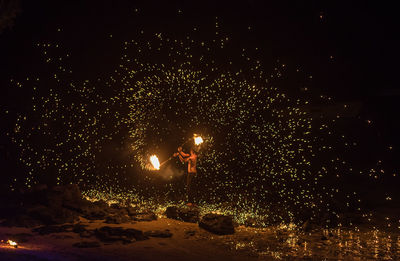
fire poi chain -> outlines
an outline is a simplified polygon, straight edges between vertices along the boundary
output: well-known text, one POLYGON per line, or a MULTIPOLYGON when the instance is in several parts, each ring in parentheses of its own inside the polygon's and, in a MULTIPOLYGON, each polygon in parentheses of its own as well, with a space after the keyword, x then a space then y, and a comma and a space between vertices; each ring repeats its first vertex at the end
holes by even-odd
MULTIPOLYGON (((155 155, 151 155, 150 157, 150 161, 153 167, 153 170, 158 170, 161 169, 159 168, 174 157, 172 156, 166 160, 164 162, 160 163, 158 157, 155 155)), ((200 136, 196 134, 195 133, 193 139, 195 145, 198 146, 204 142, 203 138, 200 136)), ((185 143, 180 146, 181 147, 187 143, 187 140, 185 143)))

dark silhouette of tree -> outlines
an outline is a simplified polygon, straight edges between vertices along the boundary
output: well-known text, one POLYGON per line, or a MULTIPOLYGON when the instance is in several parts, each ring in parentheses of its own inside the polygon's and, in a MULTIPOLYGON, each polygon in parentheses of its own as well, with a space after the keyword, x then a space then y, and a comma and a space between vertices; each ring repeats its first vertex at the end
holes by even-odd
POLYGON ((5 29, 9 28, 13 28, 12 27, 17 16, 20 12, 20 0, 0 0, 0 35, 5 29))

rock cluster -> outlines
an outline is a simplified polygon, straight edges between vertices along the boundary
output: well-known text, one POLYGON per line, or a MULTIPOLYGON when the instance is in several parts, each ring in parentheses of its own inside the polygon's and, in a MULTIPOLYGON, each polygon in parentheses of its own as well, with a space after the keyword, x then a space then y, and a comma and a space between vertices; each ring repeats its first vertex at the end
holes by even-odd
POLYGON ((165 229, 167 230, 158 230, 146 231, 144 234, 145 236, 152 237, 167 238, 172 237, 173 234, 169 231, 171 230, 165 229))
POLYGON ((175 206, 171 206, 166 208, 165 215, 169 218, 183 221, 185 222, 196 223, 199 221, 199 217, 200 213, 198 209, 194 208, 184 208, 186 207, 179 208, 175 206))
MULTIPOLYGON (((41 235, 46 235, 50 234, 59 233, 70 232, 77 233, 83 238, 91 238, 95 237, 101 242, 106 244, 120 242, 126 244, 149 239, 149 237, 154 237, 167 238, 172 237, 173 234, 168 230, 161 230, 147 231, 143 233, 141 230, 130 228, 126 229, 121 227, 116 227, 104 226, 97 229, 91 229, 93 230, 86 229, 87 226, 79 223, 72 225, 73 224, 59 225, 48 225, 39 227, 32 229, 32 231, 41 235)), ((74 244, 75 247, 81 248, 96 247, 101 245, 96 241, 82 241, 82 242, 74 244)), ((16 235, 12 238, 17 238, 18 235, 16 235)))
POLYGON ((221 215, 215 214, 207 214, 203 216, 200 221, 200 211, 196 208, 192 208, 182 207, 180 208, 176 206, 171 206, 166 209, 165 214, 168 218, 179 220, 186 222, 197 223, 198 221, 200 227, 212 233, 220 235, 234 234, 234 226, 232 218, 233 217, 221 215))
POLYGON ((219 235, 223 235, 234 234, 235 230, 234 229, 232 217, 223 215, 213 214, 207 214, 202 217, 202 218, 199 223, 199 227, 200 227, 208 231, 219 235))
POLYGON ((141 230, 133 229, 125 229, 121 227, 112 227, 104 226, 94 231, 95 236, 101 241, 106 243, 117 242, 115 241, 120 241, 123 243, 131 243, 136 241, 140 241, 148 239, 141 230))
POLYGON ((152 211, 143 211, 129 207, 124 207, 117 205, 109 205, 103 201, 91 202, 83 198, 78 186, 74 185, 58 186, 50 188, 44 185, 24 192, 13 198, 0 204, 0 218, 5 219, 2 225, 7 226, 30 227, 34 227, 42 225, 53 225, 69 223, 73 223, 79 220, 79 216, 83 217, 90 220, 104 220, 109 224, 118 224, 135 221, 149 221, 156 220, 157 216, 152 211))
MULTIPOLYGON (((135 229, 129 229, 117 228, 106 226, 96 230, 87 230, 84 225, 79 224, 73 224, 81 217, 91 220, 103 220, 108 224, 117 224, 156 220, 157 216, 154 212, 116 204, 109 205, 103 201, 92 202, 83 198, 78 186, 74 185, 58 186, 49 188, 43 184, 20 194, 11 200, 3 202, 6 204, 0 204, 0 219, 6 220, 1 224, 7 226, 32 227, 36 227, 33 231, 42 235, 54 233, 69 232, 77 233, 83 238, 97 237, 101 242, 112 242, 119 241, 125 243, 141 240, 145 240, 149 237, 171 237, 172 233, 169 230, 159 231, 160 230, 143 232, 135 229)), ((234 234, 234 225, 231 217, 222 215, 212 214, 206 214, 200 220, 200 212, 198 208, 192 207, 183 207, 171 206, 166 209, 165 214, 168 218, 174 219, 186 222, 198 223, 200 227, 210 232, 220 235, 234 234)), ((92 244, 87 242, 76 247, 88 247, 92 244)))
POLYGON ((99 247, 101 246, 99 242, 95 241, 84 241, 80 242, 73 244, 74 247, 81 248, 88 248, 99 247))

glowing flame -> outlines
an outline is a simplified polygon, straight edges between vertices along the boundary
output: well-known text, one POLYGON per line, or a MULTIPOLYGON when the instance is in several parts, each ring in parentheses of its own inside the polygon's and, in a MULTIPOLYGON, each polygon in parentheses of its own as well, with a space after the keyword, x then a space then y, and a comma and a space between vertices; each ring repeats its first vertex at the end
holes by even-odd
POLYGON ((160 163, 158 157, 156 155, 152 155, 150 158, 151 164, 153 165, 154 169, 159 170, 160 168, 160 163))
POLYGON ((199 145, 199 144, 203 143, 203 141, 202 137, 198 136, 195 136, 194 139, 195 145, 199 145))
POLYGON ((17 247, 18 246, 17 242, 10 240, 8 240, 7 243, 12 246, 17 247))

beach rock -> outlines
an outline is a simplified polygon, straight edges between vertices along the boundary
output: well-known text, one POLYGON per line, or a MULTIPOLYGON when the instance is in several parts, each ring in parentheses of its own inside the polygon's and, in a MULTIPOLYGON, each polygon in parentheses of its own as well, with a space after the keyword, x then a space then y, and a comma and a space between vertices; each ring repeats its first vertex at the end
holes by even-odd
POLYGON ((130 220, 128 216, 120 214, 113 214, 115 215, 110 215, 106 217, 105 223, 112 224, 120 224, 129 222, 130 220))
POLYGON ((100 201, 90 202, 86 204, 82 211, 82 216, 87 219, 92 220, 102 220, 106 218, 106 217, 110 212, 110 208, 106 202, 101 200, 100 201))
MULTIPOLYGON (((50 188, 44 185, 39 185, 34 188, 25 190, 11 197, 12 200, 5 201, 5 204, 0 204, 0 210, 2 215, 5 220, 1 225, 7 226, 30 227, 41 225, 54 225, 68 223, 72 223, 78 220, 80 215, 90 220, 106 219, 110 212, 110 207, 103 201, 91 202, 83 198, 78 186, 76 185, 57 186, 50 188)), ((115 209, 115 214, 127 214, 127 209, 115 209)), ((118 223, 121 222, 120 217, 119 220, 114 220, 118 223)))
POLYGON ((81 233, 86 231, 86 229, 87 225, 83 225, 78 223, 78 224, 73 225, 72 230, 72 232, 77 233, 81 233))
POLYGON ((249 217, 245 220, 244 224, 245 226, 250 227, 259 227, 260 225, 258 220, 254 218, 250 217, 249 217))
POLYGON ((60 239, 64 240, 66 239, 70 239, 75 238, 71 235, 64 235, 52 234, 49 236, 55 239, 60 239))
POLYGON ((74 247, 81 248, 88 248, 99 247, 101 246, 99 242, 95 241, 84 241, 80 242, 73 244, 74 247))
POLYGON ((31 217, 35 219, 40 221, 41 223, 49 225, 51 224, 55 224, 55 217, 56 213, 51 209, 45 206, 41 205, 37 205, 27 209, 27 214, 31 217))
POLYGON ((137 221, 150 221, 157 220, 157 215, 153 212, 148 210, 140 213, 136 213, 135 215, 131 216, 132 220, 137 221))
POLYGON ((169 218, 184 221, 184 222, 197 223, 199 220, 199 210, 194 208, 179 208, 175 206, 171 206, 166 209, 165 213, 168 219, 169 218))
POLYGON ((87 230, 81 232, 80 231, 79 236, 83 238, 88 238, 94 235, 94 232, 87 230))
POLYGON ((172 237, 173 234, 167 229, 165 230, 156 230, 148 231, 144 232, 144 235, 149 237, 153 237, 166 238, 172 237))
POLYGON ((121 206, 118 204, 115 203, 113 204, 108 208, 108 212, 109 214, 124 215, 128 215, 128 212, 126 208, 121 206))
POLYGON ((126 210, 129 216, 134 216, 141 212, 137 207, 133 207, 130 206, 126 207, 126 210))
POLYGON ((122 209, 123 208, 120 204, 116 203, 112 203, 110 206, 110 208, 115 209, 122 209))
POLYGON ((125 229, 125 235, 126 233, 128 237, 132 237, 136 239, 137 241, 141 241, 149 239, 148 238, 148 237, 144 235, 144 234, 141 230, 131 229, 125 229))
POLYGON ((166 214, 167 218, 174 219, 178 219, 179 214, 178 213, 178 207, 174 206, 170 206, 169 208, 168 206, 165 212, 165 216, 166 214))
POLYGON ((36 232, 40 234, 41 235, 45 235, 55 233, 69 232, 72 231, 73 226, 71 225, 66 225, 60 226, 51 225, 47 226, 42 226, 31 230, 34 232, 36 232))
POLYGON ((81 202, 79 201, 83 201, 81 193, 78 186, 73 184, 63 186, 56 186, 52 188, 47 188, 43 187, 43 189, 37 190, 33 190, 27 191, 24 195, 25 204, 30 205, 39 205, 37 204, 43 205, 52 209, 59 209, 63 207, 75 206, 81 202))
POLYGON ((107 213, 100 211, 93 211, 95 212, 91 212, 83 216, 85 218, 89 220, 102 220, 106 218, 107 214, 107 213))
POLYGON ((92 204, 94 204, 84 199, 80 199, 82 200, 72 201, 65 201, 62 203, 62 207, 76 212, 81 214, 85 214, 88 210, 92 208, 92 204))
POLYGON ((92 202, 92 205, 97 207, 98 208, 107 212, 108 209, 110 208, 108 204, 103 200, 99 200, 99 201, 92 202))
POLYGON ((94 233, 97 238, 103 242, 108 242, 108 243, 112 242, 121 241, 124 243, 130 243, 135 241, 139 241, 148 239, 148 237, 144 235, 142 231, 134 229, 124 229, 121 227, 111 227, 105 226, 98 229, 96 229, 94 233))
POLYGON ((213 214, 206 214, 200 221, 198 226, 206 230, 215 234, 222 235, 232 234, 235 232, 232 220, 232 217, 223 215, 213 214))
POLYGON ((83 199, 81 192, 79 188, 76 184, 72 184, 64 186, 60 186, 53 188, 53 192, 54 190, 62 195, 62 206, 69 209, 74 210, 78 212, 82 212, 88 202, 86 199, 83 199))
POLYGON ((302 231, 306 232, 310 232, 314 229, 314 225, 308 220, 306 221, 305 221, 301 227, 302 231))
POLYGON ((126 208, 122 208, 120 209, 115 213, 122 215, 129 216, 128 213, 127 209, 126 208))
POLYGON ((14 204, 14 214, 9 216, 6 223, 21 227, 31 227, 39 225, 48 225, 68 223, 75 222, 78 218, 78 212, 70 206, 78 204, 77 202, 83 202, 82 196, 77 186, 75 185, 60 186, 49 188, 45 185, 38 185, 31 189, 21 191, 21 193, 18 197, 18 204, 14 204))
POLYGON ((196 233, 196 231, 192 230, 188 230, 190 231, 185 231, 184 239, 185 238, 186 239, 195 235, 196 233))
POLYGON ((79 217, 77 213, 73 211, 63 208, 52 208, 41 205, 36 205, 26 210, 28 215, 32 218, 39 221, 41 224, 48 225, 58 224, 71 223, 79 219, 79 217))
POLYGON ((70 202, 74 202, 79 201, 83 199, 81 192, 77 184, 69 184, 68 185, 62 186, 57 186, 52 189, 52 190, 61 194, 62 194, 64 203, 70 202))
POLYGON ((31 207, 40 206, 44 206, 50 209, 54 210, 58 212, 63 209, 75 213, 84 213, 88 206, 92 205, 92 203, 83 198, 78 186, 74 184, 70 184, 63 186, 56 186, 51 188, 43 189, 39 190, 29 191, 24 194, 24 204, 31 207))
POLYGON ((99 209, 95 207, 92 208, 89 209, 88 208, 82 216, 87 219, 90 220, 102 220, 106 218, 108 214, 107 212, 101 209, 99 209))
POLYGON ((198 209, 193 209, 184 208, 180 209, 178 213, 178 217, 183 221, 185 222, 196 223, 199 221, 199 213, 200 213, 198 209))
POLYGON ((126 237, 123 233, 123 229, 121 228, 101 227, 103 228, 97 229, 95 231, 95 235, 99 240, 103 242, 110 243, 118 241, 124 241, 122 242, 129 241, 131 242, 131 238, 126 237))

